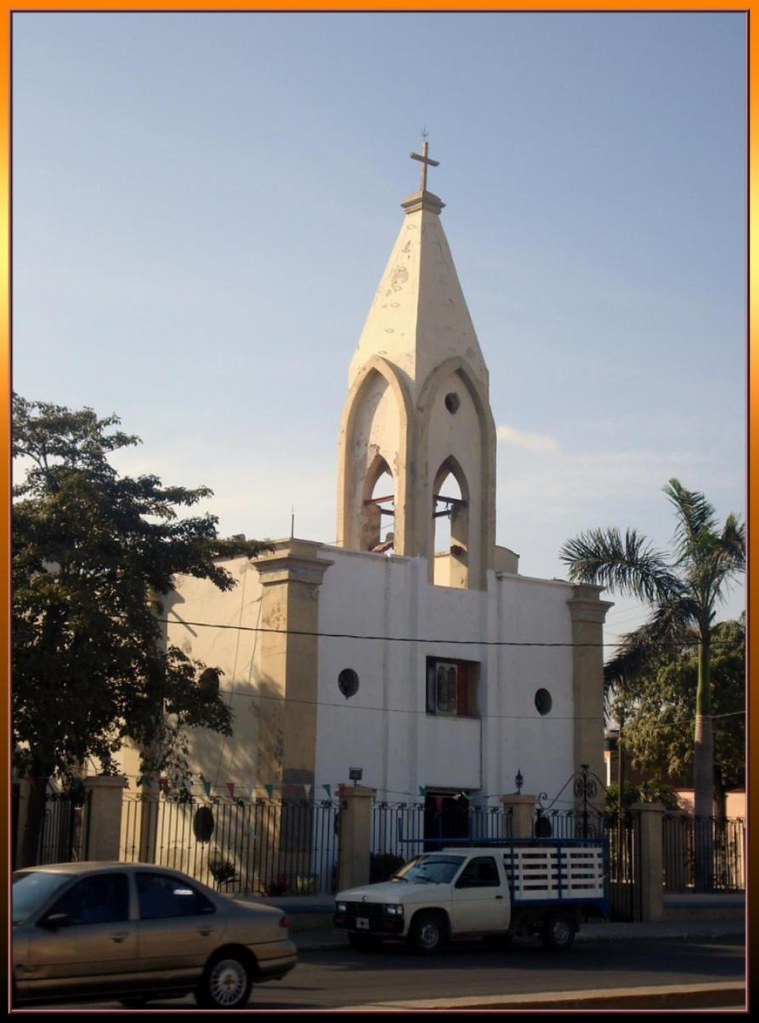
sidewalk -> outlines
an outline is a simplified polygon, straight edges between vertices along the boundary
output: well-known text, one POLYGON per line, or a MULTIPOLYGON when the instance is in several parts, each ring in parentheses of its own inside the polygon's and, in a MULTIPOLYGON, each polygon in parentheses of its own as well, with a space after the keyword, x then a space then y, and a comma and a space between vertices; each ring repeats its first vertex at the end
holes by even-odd
MULTIPOLYGON (((713 938, 728 935, 746 935, 746 923, 743 895, 735 896, 705 896, 697 901, 693 896, 671 897, 665 901, 666 918, 656 922, 634 922, 600 921, 583 924, 576 937, 576 941, 595 940, 662 938, 713 938)), ((267 898, 243 895, 235 897, 243 901, 260 902, 280 908, 291 918, 290 931, 299 950, 341 948, 349 946, 345 932, 332 926, 334 900, 328 896, 299 896, 267 898)))

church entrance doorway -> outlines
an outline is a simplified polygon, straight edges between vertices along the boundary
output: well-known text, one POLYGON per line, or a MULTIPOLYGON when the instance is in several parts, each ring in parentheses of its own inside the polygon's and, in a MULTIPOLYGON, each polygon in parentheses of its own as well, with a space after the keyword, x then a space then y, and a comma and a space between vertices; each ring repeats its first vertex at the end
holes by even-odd
POLYGON ((425 797, 424 822, 425 851, 433 851, 445 845, 447 840, 461 840, 469 837, 469 803, 465 793, 461 791, 453 792, 449 790, 445 792, 428 792, 425 797))

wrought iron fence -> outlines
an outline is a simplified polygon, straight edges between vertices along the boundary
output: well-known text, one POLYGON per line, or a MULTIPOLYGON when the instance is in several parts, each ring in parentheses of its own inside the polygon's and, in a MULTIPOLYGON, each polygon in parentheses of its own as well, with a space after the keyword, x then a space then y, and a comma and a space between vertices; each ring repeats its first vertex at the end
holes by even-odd
POLYGON ((400 865, 423 850, 424 846, 425 816, 424 803, 408 803, 404 802, 392 803, 379 801, 373 803, 372 809, 370 842, 371 880, 384 880, 400 865))
POLYGON ((745 821, 739 818, 702 818, 679 812, 665 814, 662 825, 665 891, 672 893, 685 893, 696 888, 696 865, 699 854, 707 863, 706 885, 710 890, 728 892, 745 890, 745 821), (711 871, 707 868, 711 861, 711 871))
POLYGON ((459 841, 476 842, 490 842, 508 837, 511 833, 511 819, 501 806, 470 805, 457 808, 455 827, 449 830, 445 809, 437 815, 430 815, 430 807, 423 802, 413 803, 376 801, 372 808, 372 823, 370 843, 372 880, 384 880, 395 868, 421 852, 459 841))
POLYGON ((36 864, 48 864, 60 862, 69 862, 88 859, 87 836, 89 817, 87 810, 91 793, 48 792, 45 801, 45 814, 40 834, 36 864))
POLYGON ((533 826, 533 832, 536 838, 574 839, 581 838, 589 839, 605 837, 610 817, 606 812, 591 808, 579 811, 571 810, 544 810, 537 806, 533 826))
POLYGON ((180 869, 204 883, 230 893, 248 893, 268 895, 330 893, 336 889, 340 804, 330 801, 253 799, 223 800, 216 798, 210 800, 153 798, 125 794, 122 817, 120 860, 150 862, 180 869))

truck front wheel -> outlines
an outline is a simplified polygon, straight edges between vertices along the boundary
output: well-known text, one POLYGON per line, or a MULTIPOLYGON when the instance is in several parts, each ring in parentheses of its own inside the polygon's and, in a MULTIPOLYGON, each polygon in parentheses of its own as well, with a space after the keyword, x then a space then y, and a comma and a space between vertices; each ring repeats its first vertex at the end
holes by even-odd
POLYGON ((558 911, 549 915, 544 922, 541 932, 541 939, 544 946, 549 949, 556 950, 566 950, 572 945, 575 935, 575 926, 573 917, 569 913, 558 911))
POLYGON ((420 954, 429 955, 440 953, 447 943, 447 926, 444 918, 441 913, 425 912, 419 912, 413 921, 409 933, 409 941, 413 949, 420 954))

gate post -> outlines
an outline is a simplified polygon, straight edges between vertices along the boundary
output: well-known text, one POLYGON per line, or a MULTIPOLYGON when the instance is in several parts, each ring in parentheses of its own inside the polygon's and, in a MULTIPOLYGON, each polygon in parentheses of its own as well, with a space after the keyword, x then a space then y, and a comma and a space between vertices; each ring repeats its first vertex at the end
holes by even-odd
POLYGON ((27 778, 21 778, 13 782, 14 812, 13 832, 12 869, 17 869, 24 866, 33 865, 25 863, 24 856, 25 834, 27 825, 30 783, 27 778))
POLYGON ((662 825, 665 808, 661 803, 637 803, 630 808, 640 822, 640 864, 639 873, 640 895, 640 919, 645 922, 661 920, 663 913, 663 848, 662 825))
POLYGON ((536 801, 536 797, 531 795, 511 794, 500 795, 500 800, 504 813, 504 838, 530 838, 533 834, 533 818, 536 801), (511 824, 510 832, 508 825, 510 818, 511 824))
POLYGON ((370 882, 371 807, 375 790, 367 787, 340 785, 341 814, 340 821, 337 889, 341 890, 370 882))
POLYGON ((84 856, 89 860, 118 860, 121 834, 121 819, 123 792, 128 783, 125 776, 91 776, 83 779, 84 787, 89 796, 86 805, 86 818, 84 824, 85 847, 84 856))

